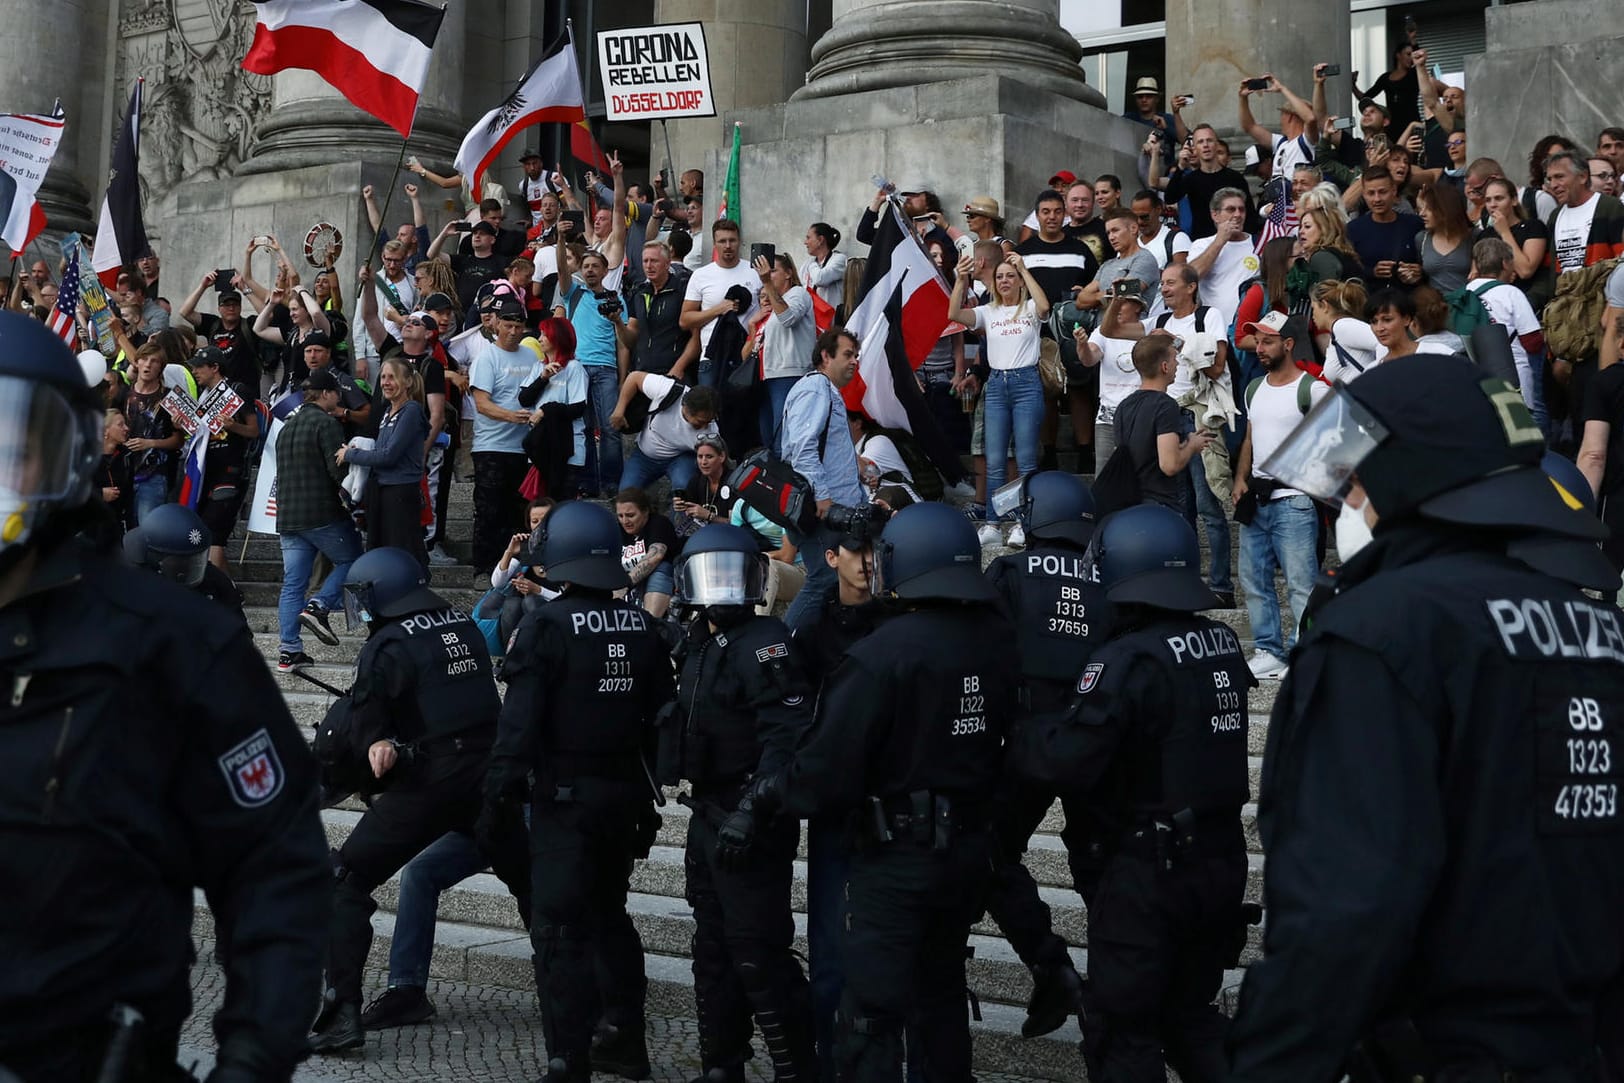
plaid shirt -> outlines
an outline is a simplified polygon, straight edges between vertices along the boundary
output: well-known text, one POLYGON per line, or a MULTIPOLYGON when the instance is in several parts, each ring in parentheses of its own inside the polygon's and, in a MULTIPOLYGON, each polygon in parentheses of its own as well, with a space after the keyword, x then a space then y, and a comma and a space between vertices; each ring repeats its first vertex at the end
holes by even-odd
POLYGON ((295 532, 318 528, 348 517, 340 495, 340 485, 349 468, 336 462, 336 452, 344 441, 342 424, 313 405, 306 404, 293 412, 285 421, 276 443, 276 516, 279 533, 295 532))

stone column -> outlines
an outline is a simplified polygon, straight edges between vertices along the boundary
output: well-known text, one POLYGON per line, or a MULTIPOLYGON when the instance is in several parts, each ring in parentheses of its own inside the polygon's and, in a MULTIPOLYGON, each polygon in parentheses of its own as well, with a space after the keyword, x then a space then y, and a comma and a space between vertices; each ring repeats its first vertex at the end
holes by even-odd
MULTIPOLYGON (((362 160, 393 164, 401 150, 398 133, 349 103, 338 91, 311 70, 285 70, 274 77, 272 111, 260 127, 249 156, 237 173, 252 174, 362 160)), ((466 9, 464 3, 449 4, 435 44, 427 81, 420 96, 409 149, 440 171, 448 167, 467 130, 463 109, 466 9)))
POLYGON ((834 0, 832 27, 813 47, 808 82, 794 96, 798 100, 997 74, 1088 104, 1103 105, 1105 98, 1087 84, 1080 66, 1081 46, 1058 25, 1058 0, 834 0))
MULTIPOLYGON (((1174 94, 1196 94, 1196 102, 1182 113, 1188 123, 1208 122, 1227 137, 1238 133, 1238 87, 1241 79, 1271 72, 1306 101, 1312 101, 1314 63, 1325 62, 1342 65, 1343 74, 1326 81, 1330 111, 1343 117, 1351 114, 1350 87, 1351 28, 1347 0, 1167 0, 1165 105, 1174 94)), ((1279 95, 1253 95, 1249 100, 1256 121, 1273 131, 1279 130, 1279 95)), ((1237 160, 1245 144, 1231 145, 1237 160)), ((1367 84, 1379 73, 1360 73, 1367 84)))
POLYGON ((81 106, 81 66, 85 28, 96 24, 92 8, 106 9, 90 0, 59 0, 53 3, 29 5, 18 15, 4 19, 5 29, 0 35, 0 99, 7 111, 47 114, 59 97, 67 114, 67 127, 38 194, 53 233, 71 231, 94 232, 89 192, 80 178, 76 128, 88 120, 81 106))
MULTIPOLYGON (((807 65, 806 0, 655 0, 654 24, 703 22, 712 86, 718 113, 717 117, 671 122, 671 135, 677 170, 701 167, 703 155, 732 137, 723 127, 722 115, 732 110, 785 102, 802 84, 807 65)), ((656 134, 652 140, 651 159, 662 160, 665 144, 656 134)), ((707 178, 707 189, 719 193, 723 177, 707 178)))

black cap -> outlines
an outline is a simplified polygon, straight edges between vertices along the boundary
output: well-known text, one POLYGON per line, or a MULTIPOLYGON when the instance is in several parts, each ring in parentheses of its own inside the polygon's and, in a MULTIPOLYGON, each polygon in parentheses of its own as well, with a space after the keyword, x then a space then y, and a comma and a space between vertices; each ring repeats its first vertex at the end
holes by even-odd
POLYGON ((521 154, 519 159, 521 162, 536 159, 541 159, 541 155, 533 148, 525 148, 521 154))
POLYGON ((332 343, 330 336, 325 332, 318 330, 309 331, 302 339, 301 343, 303 347, 316 346, 331 348, 332 343))
POLYGON ((724 298, 747 309, 756 299, 749 287, 737 283, 727 289, 724 298))
POLYGON ((311 372, 304 381, 302 387, 306 391, 340 391, 340 386, 335 376, 329 369, 324 368, 311 372))
POLYGON ((1395 518, 1412 513, 1428 519, 1471 526, 1525 528, 1589 539, 1604 538, 1607 529, 1592 515, 1566 501, 1541 466, 1546 443, 1518 391, 1503 380, 1489 376, 1463 356, 1416 355, 1383 363, 1343 388, 1389 430, 1389 436, 1359 462, 1356 475, 1382 518, 1395 518))
POLYGON ((481 233, 494 237, 498 234, 495 227, 488 222, 481 220, 473 225, 471 232, 476 234, 481 233))
POLYGON ((455 305, 451 298, 443 292, 435 292, 428 295, 421 303, 420 307, 427 311, 455 311, 455 305))
POLYGON ((496 301, 492 308, 497 319, 522 322, 526 319, 526 310, 522 305, 511 299, 503 299, 496 301))
POLYGON ((227 358, 225 352, 216 346, 204 346, 192 357, 191 366, 195 368, 201 365, 208 365, 213 367, 222 368, 226 364, 227 358))
POLYGON ((229 302, 241 303, 241 296, 240 292, 234 289, 226 289, 218 292, 216 300, 217 305, 229 302))
POLYGON ((1381 112, 1384 117, 1391 117, 1387 107, 1371 98, 1367 97, 1359 99, 1358 106, 1360 113, 1369 108, 1373 108, 1381 112))

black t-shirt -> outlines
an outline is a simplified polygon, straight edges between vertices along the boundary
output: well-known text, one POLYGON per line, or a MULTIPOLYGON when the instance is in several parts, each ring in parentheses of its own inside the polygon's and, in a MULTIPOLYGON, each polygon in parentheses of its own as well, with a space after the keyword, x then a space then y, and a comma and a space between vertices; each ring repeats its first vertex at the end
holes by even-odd
POLYGON ((1031 275, 1042 289, 1051 304, 1071 300, 1073 286, 1086 286, 1094 280, 1099 268, 1099 260, 1085 240, 1069 235, 1051 244, 1035 234, 1015 248, 1021 254, 1031 275))
POLYGON ((671 565, 678 555, 680 541, 672 521, 662 513, 652 512, 642 530, 634 536, 622 530, 622 566, 629 568, 642 558, 654 544, 663 544, 666 548, 661 564, 671 565))
POLYGON ((508 259, 494 253, 485 257, 459 253, 451 256, 450 260, 462 309, 465 313, 474 311, 477 292, 482 285, 505 274, 508 259))
POLYGON ((1159 466, 1158 436, 1169 433, 1183 436, 1184 420, 1178 406, 1170 396, 1161 391, 1142 389, 1129 394, 1118 406, 1114 418, 1119 446, 1127 448, 1134 464, 1143 502, 1161 504, 1183 513, 1183 484, 1179 476, 1167 476, 1159 466))
POLYGON ((1170 177, 1164 197, 1168 203, 1175 203, 1182 198, 1189 198, 1191 205, 1191 227, 1189 231, 1192 240, 1213 236, 1217 231, 1211 215, 1211 200, 1218 191, 1225 188, 1236 188, 1245 195, 1247 211, 1247 227, 1249 232, 1254 232, 1257 213, 1249 187, 1243 175, 1227 167, 1209 174, 1196 169, 1175 173, 1170 177))
MULTIPOLYGON (((1555 294, 1555 273, 1548 259, 1542 259, 1533 276, 1516 279, 1514 283, 1525 293, 1536 313, 1540 313, 1555 294)), ((1546 242, 1548 255, 1550 251, 1550 231, 1546 223, 1535 219, 1522 219, 1513 224, 1511 231, 1519 251, 1530 239, 1538 239, 1546 242)), ((1491 238, 1499 239, 1499 233, 1490 225, 1483 225, 1474 233, 1473 242, 1491 238)))
MULTIPOLYGON (((204 461, 205 486, 217 485, 239 478, 243 472, 250 438, 227 431, 223 431, 211 439, 204 461)), ((255 394, 246 383, 227 380, 226 382, 243 402, 232 418, 243 423, 255 414, 255 394)), ((200 403, 211 391, 200 388, 199 393, 200 403)))
POLYGON ((1113 257, 1114 252, 1109 242, 1108 234, 1102 219, 1095 217, 1080 225, 1068 225, 1064 228, 1067 235, 1083 241, 1089 248, 1098 263, 1102 263, 1113 257))
POLYGON ((227 360, 221 371, 224 377, 234 383, 258 386, 260 377, 259 352, 258 341, 252 334, 249 323, 245 318, 240 320, 235 329, 227 330, 218 315, 205 313, 199 315, 196 326, 199 346, 211 345, 225 351, 227 360))
POLYGON ((697 474, 683 492, 683 498, 691 503, 710 508, 716 512, 716 521, 726 522, 738 498, 735 493, 725 499, 703 474, 697 474))
POLYGON ((1408 125, 1421 119, 1419 101, 1420 93, 1419 74, 1413 66, 1398 80, 1392 80, 1390 73, 1384 73, 1368 89, 1365 95, 1371 98, 1385 98, 1389 116, 1388 137, 1396 142, 1408 125))
MULTIPOLYGON (((132 384, 123 406, 130 437, 157 440, 167 440, 175 434, 173 419, 161 404, 170 390, 161 384, 157 392, 145 393, 137 391, 132 384)), ((132 475, 137 478, 170 473, 177 453, 170 450, 146 449, 135 453, 130 465, 132 475)))

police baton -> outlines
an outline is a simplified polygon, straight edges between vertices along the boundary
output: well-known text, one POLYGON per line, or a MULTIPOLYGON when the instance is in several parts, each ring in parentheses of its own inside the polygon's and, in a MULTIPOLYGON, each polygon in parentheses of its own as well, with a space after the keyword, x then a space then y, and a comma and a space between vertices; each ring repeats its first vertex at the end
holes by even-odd
POLYGON ((349 691, 340 690, 329 684, 298 669, 289 671, 294 675, 323 690, 334 696, 342 698, 350 695, 349 691))
POLYGON ((668 804, 662 789, 655 780, 645 756, 640 753, 638 758, 643 773, 652 793, 656 807, 663 808, 668 804))
POLYGON ((108 1016, 113 1029, 97 1078, 97 1083, 120 1083, 133 1078, 137 1059, 137 1045, 145 1020, 140 1012, 125 1004, 116 1004, 108 1016))

